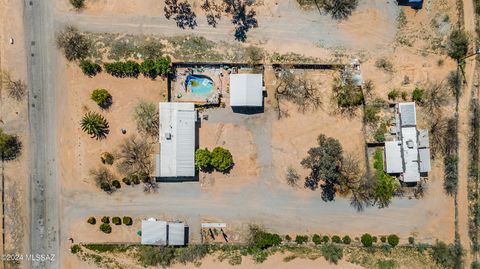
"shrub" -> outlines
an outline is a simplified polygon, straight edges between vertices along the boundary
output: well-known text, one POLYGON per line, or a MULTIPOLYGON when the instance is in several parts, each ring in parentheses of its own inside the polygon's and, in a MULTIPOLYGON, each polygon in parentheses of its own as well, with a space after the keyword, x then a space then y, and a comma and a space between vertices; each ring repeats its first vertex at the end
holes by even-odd
POLYGON ((367 123, 376 123, 379 119, 378 113, 381 111, 377 108, 378 107, 368 105, 370 106, 365 106, 364 117, 364 121, 367 123))
POLYGON ((387 72, 393 72, 393 65, 388 59, 384 58, 381 58, 376 60, 375 65, 376 67, 383 70, 387 72))
POLYGON ((132 218, 128 216, 124 216, 123 219, 123 223, 128 226, 130 226, 134 223, 133 222, 132 218))
POLYGON ((200 149, 200 148, 196 150, 195 155, 195 164, 198 170, 208 170, 211 166, 212 155, 210 151, 206 148, 204 149, 200 149))
POLYGON ((357 0, 325 0, 321 1, 322 5, 321 6, 326 13, 330 15, 333 19, 338 20, 342 20, 348 18, 356 8, 358 5, 359 1, 357 0))
POLYGON ((330 238, 326 235, 322 237, 322 242, 324 243, 328 243, 330 238))
POLYGON ((373 243, 377 243, 378 242, 378 238, 375 236, 372 237, 373 243))
POLYGON ((331 236, 333 237, 331 238, 333 243, 341 243, 341 238, 337 235, 333 235, 335 236, 331 236))
POLYGON ((147 77, 154 79, 158 76, 165 76, 171 73, 171 61, 169 57, 159 57, 161 58, 155 60, 153 59, 147 59, 143 61, 140 65, 140 70, 146 78, 147 77))
POLYGON ((105 89, 101 88, 99 89, 95 89, 91 94, 91 100, 92 100, 97 103, 97 105, 104 109, 109 107, 112 103, 112 98, 111 94, 105 89))
POLYGON ((111 153, 107 152, 103 152, 105 153, 102 153, 101 158, 101 162, 104 164, 112 165, 114 162, 114 157, 111 153))
POLYGON ((135 175, 131 175, 131 181, 136 185, 140 184, 140 180, 138 176, 139 175, 133 174, 135 175))
POLYGON ((89 217, 87 221, 87 223, 92 224, 90 225, 95 225, 96 224, 96 220, 95 217, 89 217))
POLYGON ((100 226, 100 230, 105 233, 107 234, 111 233, 112 229, 113 228, 109 225, 111 224, 106 223, 102 223, 100 226))
POLYGON ((409 237, 408 240, 409 244, 413 245, 415 242, 415 238, 413 237, 409 237))
POLYGON ((83 116, 80 124, 83 131, 88 134, 93 138, 100 139, 105 138, 106 136, 109 132, 109 126, 108 122, 103 116, 98 113, 89 111, 83 116))
POLYGON ((307 242, 308 242, 308 236, 306 235, 297 235, 295 239, 295 242, 298 244, 303 244, 307 242))
POLYGON ((189 263, 193 263, 195 264, 206 256, 209 252, 209 246, 204 244, 199 244, 201 245, 188 245, 187 247, 175 249, 175 253, 176 261, 185 265, 185 264, 189 263))
POLYGON ((400 95, 400 92, 396 89, 391 90, 388 94, 388 99, 391 100, 395 101, 400 95))
POLYGON ((211 161, 211 165, 217 170, 222 172, 232 167, 233 163, 233 158, 231 154, 228 150, 221 147, 218 147, 214 148, 211 154, 212 158, 211 161))
POLYGON ((107 192, 110 192, 112 189, 110 183, 106 182, 102 182, 100 183, 100 187, 103 191, 107 192))
POLYGON ((412 93, 412 101, 414 101, 420 104, 422 104, 424 102, 425 96, 425 90, 420 88, 415 88, 415 89, 412 93))
POLYGON ((261 250, 269 248, 273 246, 280 245, 282 241, 281 237, 277 234, 269 233, 261 229, 260 227, 256 226, 250 226, 249 231, 250 234, 249 243, 250 246, 261 250))
POLYGON ((452 244, 448 245, 443 242, 439 241, 437 241, 432 247, 432 254, 431 254, 434 261, 438 264, 446 268, 459 268, 456 265, 458 258, 461 258, 462 252, 462 250, 457 248, 452 244))
POLYGON ((393 234, 392 234, 388 236, 387 240, 389 244, 393 247, 397 246, 399 242, 399 237, 397 235, 393 234))
POLYGON ((74 8, 78 10, 79 9, 83 8, 84 6, 84 4, 85 0, 69 0, 69 1, 74 8))
POLYGON ((22 146, 22 145, 17 136, 11 135, 3 132, 3 131, 0 127, 0 160, 4 161, 13 160, 17 158, 20 153, 22 146))
POLYGON ((475 262, 472 262, 471 267, 471 269, 480 269, 480 262, 476 261, 473 261, 475 262))
POLYGON ((326 244, 322 246, 321 251, 323 257, 328 261, 332 263, 337 264, 339 260, 341 260, 343 257, 343 248, 337 245, 330 243, 331 244, 326 244))
POLYGON ((101 222, 104 223, 108 223, 106 224, 110 223, 110 220, 108 216, 104 216, 103 218, 102 216, 101 222))
POLYGON ((291 237, 290 235, 286 235, 285 238, 286 241, 289 242, 293 239, 291 237))
POLYGON ((65 56, 68 61, 80 60, 88 57, 90 53, 91 43, 89 40, 74 27, 68 26, 57 35, 56 40, 57 45, 63 52, 65 56))
POLYGON ((171 266, 174 261, 175 257, 175 249, 171 247, 159 246, 161 247, 155 246, 140 246, 138 253, 138 260, 144 267, 155 266, 160 266, 164 268, 171 266))
POLYGON ((140 72, 141 67, 139 63, 132 61, 125 61, 127 62, 122 62, 104 63, 104 68, 107 73, 113 76, 118 77, 130 77, 137 78, 140 72))
POLYGON ((351 242, 351 238, 347 235, 342 238, 342 242, 345 244, 350 244, 351 242))
POLYGON ((448 40, 447 47, 447 54, 452 58, 458 61, 465 57, 468 51, 468 47, 469 43, 468 38, 465 32, 461 29, 456 29, 451 32, 451 33, 448 40))
POLYGON ((112 223, 116 225, 121 225, 122 223, 120 217, 116 217, 118 216, 112 218, 112 223))
POLYGON ((408 95, 408 93, 404 91, 401 92, 401 97, 403 101, 407 101, 408 95))
POLYGON ((380 240, 382 243, 386 243, 387 237, 386 236, 382 236, 381 235, 380 240))
POLYGON ((116 188, 117 189, 121 188, 121 185, 119 181, 117 180, 113 180, 112 182, 112 186, 116 188))
POLYGON ((138 131, 143 134, 146 134, 158 139, 159 131, 159 114, 157 106, 153 103, 141 101, 134 107, 134 118, 136 122, 138 131))
POLYGON ((92 77, 101 72, 102 70, 101 66, 100 65, 89 60, 81 60, 79 65, 81 69, 84 74, 90 77, 92 77))
POLYGON ((322 240, 320 236, 321 235, 315 234, 314 234, 312 238, 312 242, 316 245, 317 245, 321 244, 322 240))
POLYGON ((122 180, 122 182, 126 184, 127 185, 131 185, 132 183, 131 179, 128 177, 124 177, 122 180))
POLYGON ((366 233, 361 236, 361 241, 364 247, 369 247, 373 245, 373 238, 370 234, 366 233))
POLYGON ((70 249, 71 253, 74 254, 75 254, 81 251, 81 247, 77 244, 75 244, 71 246, 70 249))

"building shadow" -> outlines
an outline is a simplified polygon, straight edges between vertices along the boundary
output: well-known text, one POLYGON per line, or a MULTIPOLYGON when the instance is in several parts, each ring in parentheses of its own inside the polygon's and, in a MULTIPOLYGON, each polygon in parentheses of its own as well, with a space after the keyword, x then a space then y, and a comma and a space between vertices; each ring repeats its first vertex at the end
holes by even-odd
POLYGON ((414 9, 421 9, 423 6, 423 0, 397 0, 397 4, 400 6, 408 6, 414 9))

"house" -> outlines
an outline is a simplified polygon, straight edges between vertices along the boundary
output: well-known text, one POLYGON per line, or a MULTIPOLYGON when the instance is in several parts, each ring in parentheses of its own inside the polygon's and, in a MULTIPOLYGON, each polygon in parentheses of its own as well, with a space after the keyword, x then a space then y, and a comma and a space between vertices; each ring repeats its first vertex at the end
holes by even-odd
POLYGON ((163 221, 158 221, 155 219, 151 218, 147 220, 142 220, 141 227, 141 244, 148 245, 159 245, 163 246, 167 245, 167 222, 163 221))
POLYGON ((264 89, 263 84, 263 78, 262 74, 230 74, 230 107, 263 107, 263 93, 264 89))
POLYGON ((416 123, 416 110, 414 102, 396 104, 395 109, 395 126, 392 132, 395 136, 394 141, 385 141, 384 152, 384 168, 386 173, 397 176, 402 181, 406 183, 414 183, 420 181, 421 176, 426 176, 430 170, 430 156, 428 131, 423 129, 418 130, 416 123))
POLYGON ((159 128, 160 154, 157 155, 157 177, 162 178, 189 178, 195 176, 194 154, 195 150, 196 128, 197 115, 193 103, 165 103, 163 102, 159 104, 159 119, 160 117, 159 128))

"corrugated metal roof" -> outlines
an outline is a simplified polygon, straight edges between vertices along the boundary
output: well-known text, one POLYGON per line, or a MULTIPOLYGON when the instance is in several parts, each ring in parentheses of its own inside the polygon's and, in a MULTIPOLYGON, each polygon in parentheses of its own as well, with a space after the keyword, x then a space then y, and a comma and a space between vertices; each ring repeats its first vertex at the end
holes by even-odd
POLYGON ((430 157, 430 149, 428 148, 421 148, 423 149, 419 149, 420 168, 420 170, 421 173, 426 173, 430 171, 431 170, 430 157))
POLYGON ((194 160, 195 142, 195 112, 193 103, 160 103, 160 160, 160 177, 191 177, 195 176, 194 160))
POLYGON ((401 154, 401 142, 399 141, 386 141, 385 144, 385 172, 388 173, 402 173, 403 171, 403 162, 401 154))
POLYGON ((167 245, 167 222, 163 221, 149 220, 142 220, 141 237, 141 244, 152 245, 167 245))
POLYGON ((416 120, 415 103, 413 102, 410 102, 406 103, 399 103, 398 106, 398 110, 400 115, 400 119, 401 127, 414 126, 416 126, 416 120))
POLYGON ((418 140, 418 147, 421 148, 429 148, 429 137, 428 130, 426 129, 419 129, 418 140))
POLYGON ((168 223, 168 244, 172 246, 182 246, 186 244, 185 239, 185 223, 168 223))
POLYGON ((417 131, 415 127, 407 127, 401 129, 402 141, 402 155, 404 163, 404 167, 403 182, 418 182, 420 179, 419 169, 418 146, 417 135, 417 131))
POLYGON ((262 74, 230 74, 230 105, 234 107, 261 107, 263 104, 263 81, 262 74))

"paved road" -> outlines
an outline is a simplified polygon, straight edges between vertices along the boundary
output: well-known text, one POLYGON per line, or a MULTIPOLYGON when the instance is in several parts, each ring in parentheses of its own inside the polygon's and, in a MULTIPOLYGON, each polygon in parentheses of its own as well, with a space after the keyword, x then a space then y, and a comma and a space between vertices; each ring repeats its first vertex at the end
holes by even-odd
POLYGON ((31 269, 59 268, 58 259, 59 255, 58 226, 59 222, 58 209, 58 188, 56 171, 55 124, 55 86, 53 82, 56 66, 56 57, 54 41, 54 23, 52 13, 54 1, 34 0, 24 0, 24 16, 27 56, 27 68, 29 91, 29 118, 30 178, 30 249, 28 253, 33 254, 55 254, 55 260, 51 262, 32 260, 31 269))

